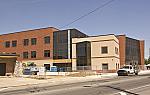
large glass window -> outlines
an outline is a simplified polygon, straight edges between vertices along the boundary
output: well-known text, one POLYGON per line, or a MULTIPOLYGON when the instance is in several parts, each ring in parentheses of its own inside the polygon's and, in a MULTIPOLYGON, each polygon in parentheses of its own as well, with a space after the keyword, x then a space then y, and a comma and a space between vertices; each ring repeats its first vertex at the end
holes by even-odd
POLYGON ((23 58, 26 59, 28 58, 28 52, 23 52, 23 58))
POLYGON ((126 64, 131 64, 131 65, 136 63, 137 61, 137 63, 140 62, 140 47, 139 49, 140 46, 139 41, 131 38, 128 38, 127 36, 126 41, 126 51, 125 49, 126 53, 126 57, 125 58, 126 64))
POLYGON ((24 46, 28 46, 29 44, 29 39, 24 39, 24 46))
POLYGON ((31 45, 36 45, 37 41, 37 38, 31 38, 31 45))
POLYGON ((31 58, 36 58, 36 51, 31 51, 31 58))
POLYGON ((6 49, 7 48, 10 47, 10 41, 6 41, 5 44, 6 49))
POLYGON ((15 41, 12 41, 12 47, 16 47, 17 45, 17 40, 13 40, 15 41))
POLYGON ((87 41, 83 42, 81 42, 76 44, 76 50, 77 62, 77 66, 90 66, 91 64, 91 43, 87 41))
POLYGON ((46 36, 45 38, 44 36, 44 42, 45 44, 49 44, 50 42, 50 36, 46 36))
POLYGON ((106 45, 105 47, 101 47, 101 53, 103 54, 107 54, 108 52, 108 47, 106 45))
POLYGON ((44 50, 44 57, 50 57, 50 50, 44 50))

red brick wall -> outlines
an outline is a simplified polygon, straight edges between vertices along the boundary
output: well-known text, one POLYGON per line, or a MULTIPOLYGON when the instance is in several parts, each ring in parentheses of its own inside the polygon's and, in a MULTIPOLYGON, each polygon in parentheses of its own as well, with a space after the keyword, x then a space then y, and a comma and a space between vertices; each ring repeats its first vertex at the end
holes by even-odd
POLYGON ((53 56, 53 32, 58 30, 54 28, 49 27, 51 28, 46 28, 31 30, 20 32, 12 33, 8 34, 0 35, 0 52, 12 53, 17 52, 15 53, 20 54, 20 57, 18 57, 19 62, 20 61, 25 59, 22 58, 23 51, 24 52, 28 51, 29 55, 29 58, 24 60, 28 60, 33 59, 32 57, 31 59, 31 51, 36 51, 37 53, 36 59, 47 59, 43 57, 44 53, 44 50, 50 50, 51 52, 50 58, 54 57, 53 56), (17 47, 13 47, 11 46, 8 48, 5 47, 4 44, 5 41, 10 41, 12 44, 12 40, 17 40, 17 47), (44 37, 46 36, 50 36, 50 44, 44 44, 44 37), (31 45, 31 38, 37 38, 37 44, 35 45, 31 45), (24 46, 23 43, 23 39, 29 39, 29 44, 28 46, 24 46))
POLYGON ((117 37, 119 41, 119 48, 120 60, 120 64, 121 66, 125 65, 125 59, 126 55, 125 57, 126 51, 125 47, 126 49, 126 36, 124 35, 120 35, 117 37))
POLYGON ((140 61, 141 65, 144 65, 144 41, 142 39, 140 42, 140 55, 141 63, 140 61))

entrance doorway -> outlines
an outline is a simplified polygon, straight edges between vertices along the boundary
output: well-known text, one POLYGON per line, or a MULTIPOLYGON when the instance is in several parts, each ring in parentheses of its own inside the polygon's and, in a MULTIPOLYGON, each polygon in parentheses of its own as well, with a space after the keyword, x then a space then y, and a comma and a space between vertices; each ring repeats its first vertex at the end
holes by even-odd
POLYGON ((6 72, 6 63, 0 63, 0 76, 5 76, 6 72))

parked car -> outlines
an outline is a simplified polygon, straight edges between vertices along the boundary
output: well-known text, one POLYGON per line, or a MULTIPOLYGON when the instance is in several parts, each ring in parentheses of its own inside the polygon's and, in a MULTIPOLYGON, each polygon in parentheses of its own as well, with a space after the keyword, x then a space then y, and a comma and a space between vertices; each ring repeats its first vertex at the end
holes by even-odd
POLYGON ((128 76, 129 74, 133 74, 138 75, 139 71, 139 68, 137 66, 127 65, 125 66, 124 66, 117 71, 118 76, 124 75, 128 76))
POLYGON ((51 66, 50 68, 50 72, 57 72, 58 70, 57 66, 51 66))
POLYGON ((30 66, 31 67, 27 67, 23 70, 23 74, 26 75, 37 75, 37 72, 39 72, 39 68, 38 67, 30 66))
POLYGON ((146 66, 147 70, 150 70, 150 64, 147 64, 146 66))

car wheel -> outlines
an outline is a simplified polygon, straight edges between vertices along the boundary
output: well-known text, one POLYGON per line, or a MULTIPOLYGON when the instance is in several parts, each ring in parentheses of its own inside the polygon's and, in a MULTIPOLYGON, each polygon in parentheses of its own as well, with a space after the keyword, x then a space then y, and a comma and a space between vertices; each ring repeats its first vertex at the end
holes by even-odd
POLYGON ((138 75, 138 73, 135 73, 135 75, 138 75))

